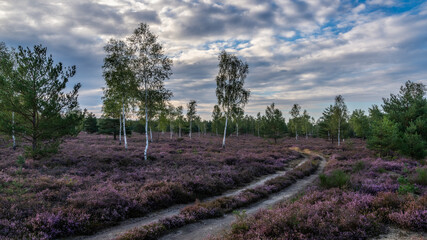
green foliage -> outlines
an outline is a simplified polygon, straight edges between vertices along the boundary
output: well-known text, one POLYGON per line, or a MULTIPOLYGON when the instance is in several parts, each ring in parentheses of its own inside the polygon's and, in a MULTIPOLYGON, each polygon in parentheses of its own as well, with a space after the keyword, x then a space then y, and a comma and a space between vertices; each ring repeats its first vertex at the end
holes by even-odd
POLYGON ((25 163, 25 158, 21 155, 19 156, 18 157, 16 161, 17 165, 22 168, 25 163))
POLYGON ((366 167, 366 165, 364 161, 358 161, 353 167, 353 172, 357 172, 356 173, 361 171, 365 169, 366 167))
POLYGON ((401 194, 415 193, 416 189, 416 187, 412 184, 410 183, 406 177, 400 176, 398 179, 399 186, 398 191, 401 194))
POLYGON ((166 132, 168 125, 167 112, 165 108, 161 109, 159 116, 157 128, 164 133, 165 132, 166 132))
POLYGON ((22 172, 23 166, 25 163, 25 158, 21 155, 19 156, 18 157, 16 161, 16 165, 17 164, 19 168, 18 173, 21 174, 22 172))
POLYGON ((190 138, 191 138, 192 128, 192 122, 194 119, 196 115, 196 108, 197 104, 195 100, 190 100, 190 101, 187 105, 187 118, 190 126, 189 130, 190 134, 190 138))
POLYGON ((423 159, 427 154, 426 148, 427 144, 427 99, 425 98, 426 88, 424 84, 407 81, 404 86, 400 87, 400 91, 398 95, 390 94, 390 98, 383 98, 384 104, 383 106, 384 114, 382 114, 376 106, 370 111, 373 119, 373 126, 371 139, 369 139, 368 144, 372 149, 379 150, 382 155, 385 151, 398 151, 404 154, 417 159, 423 159), (380 121, 381 115, 385 115, 380 121), (381 139, 386 142, 380 143, 381 139), (400 137, 402 141, 398 141, 400 137))
POLYGON ((60 144, 61 142, 58 140, 54 141, 52 141, 47 144, 45 143, 38 143, 35 150, 33 150, 33 148, 28 146, 26 147, 25 148, 25 157, 32 157, 36 159, 41 158, 45 156, 47 156, 58 153, 60 144))
POLYGON ((142 121, 138 120, 139 121, 133 121, 131 126, 133 131, 141 134, 145 133, 145 125, 142 121))
POLYGON ((283 137, 285 133, 286 127, 285 119, 283 118, 282 113, 279 109, 276 109, 274 103, 270 104, 272 105, 266 107, 264 121, 263 127, 264 126, 263 132, 267 137, 275 139, 274 140, 276 144, 278 138, 279 139, 283 137))
POLYGON ((247 222, 246 223, 247 216, 246 211, 242 211, 242 212, 236 210, 232 212, 235 215, 236 219, 236 220, 231 226, 232 230, 231 230, 233 234, 237 234, 243 232, 245 232, 249 230, 249 226, 247 222))
POLYGON ((76 70, 75 66, 64 68, 61 62, 55 65, 52 56, 47 56, 47 49, 37 44, 32 50, 29 48, 18 47, 18 51, 9 51, 9 57, 1 59, 0 70, 0 99, 2 110, 0 114, 0 129, 10 135, 11 123, 10 113, 15 112, 15 121, 14 130, 17 135, 32 143, 31 151, 36 155, 40 156, 39 153, 47 151, 39 151, 38 147, 50 148, 56 146, 60 138, 67 135, 75 135, 78 133, 80 124, 83 119, 83 115, 78 108, 77 98, 80 87, 80 83, 76 84, 69 93, 62 92, 67 86, 69 79, 75 75, 76 70))
POLYGON ((289 122, 289 126, 293 126, 289 128, 290 132, 295 134, 296 140, 298 137, 298 130, 300 126, 299 121, 300 123, 300 112, 301 108, 299 104, 294 104, 292 108, 289 113, 292 117, 292 118, 289 122))
POLYGON ((422 135, 417 132, 417 127, 412 121, 409 126, 403 135, 402 141, 404 144, 400 148, 401 152, 406 155, 409 156, 413 157, 417 159, 422 159, 425 155, 426 157, 427 142, 423 139, 422 135))
POLYGON ((319 136, 332 141, 332 142, 336 139, 338 130, 337 125, 334 121, 333 115, 334 110, 334 106, 331 105, 325 109, 322 114, 322 115, 319 120, 318 124, 319 132, 319 136))
POLYGON ((98 132, 98 125, 96 116, 92 113, 88 113, 88 114, 84 121, 84 125, 83 127, 84 131, 88 132, 89 133, 94 133, 98 132))
POLYGON ((335 169, 337 170, 333 170, 330 175, 322 174, 321 173, 319 177, 320 181, 320 185, 325 188, 341 188, 347 185, 349 181, 350 178, 346 173, 339 169, 335 169))
POLYGON ((416 174, 413 179, 413 182, 418 184, 420 185, 427 186, 427 169, 425 168, 420 168, 416 169, 416 174))
POLYGON ((363 110, 358 109, 354 110, 350 117, 349 122, 351 128, 354 132, 355 136, 361 138, 367 138, 369 135, 369 120, 368 116, 366 116, 363 110))
POLYGON ((383 117, 383 119, 379 121, 372 122, 372 136, 367 140, 367 144, 369 148, 377 151, 380 153, 380 156, 388 156, 392 154, 393 150, 397 149, 399 140, 399 134, 397 125, 393 122, 388 119, 388 117, 383 117))
POLYGON ((223 128, 224 120, 224 118, 221 111, 220 107, 217 105, 215 105, 212 114, 212 131, 218 134, 218 130, 222 128, 223 128))
POLYGON ((248 101, 250 95, 250 91, 244 88, 244 83, 248 73, 249 68, 247 63, 245 63, 233 54, 229 54, 224 50, 218 55, 219 63, 218 65, 219 69, 216 79, 217 86, 216 90, 216 94, 218 101, 218 105, 221 107, 226 119, 226 123, 224 129, 224 135, 223 142, 222 146, 225 147, 225 139, 228 119, 232 113, 233 108, 243 108, 248 101))
MULTIPOLYGON (((99 130, 98 132, 102 134, 110 134, 114 136, 114 140, 116 140, 116 137, 119 133, 120 124, 119 119, 103 118, 105 119, 99 119, 99 130)), ((131 134, 131 130, 130 128, 126 128, 126 134, 131 134)))

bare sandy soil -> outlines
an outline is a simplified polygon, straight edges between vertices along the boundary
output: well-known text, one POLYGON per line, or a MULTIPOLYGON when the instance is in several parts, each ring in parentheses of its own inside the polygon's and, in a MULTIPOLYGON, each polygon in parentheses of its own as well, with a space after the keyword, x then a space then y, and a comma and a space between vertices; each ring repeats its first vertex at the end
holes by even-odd
POLYGON ((427 233, 419 232, 414 232, 406 230, 393 227, 390 227, 388 233, 386 234, 381 235, 375 238, 372 239, 374 240, 427 240, 427 233))
MULTIPOLYGON (((204 220, 197 223, 192 224, 188 225, 160 238, 162 240, 191 240, 204 239, 210 236, 216 235, 220 233, 229 229, 231 223, 235 220, 235 216, 232 214, 227 214, 220 218, 204 220)), ((319 174, 323 171, 326 162, 323 158, 323 160, 317 171, 313 174, 301 180, 282 191, 276 194, 271 195, 268 199, 259 202, 251 205, 241 210, 246 212, 248 214, 252 214, 262 208, 266 208, 271 207, 276 204, 280 202, 290 198, 295 195, 299 192, 313 183, 317 179, 319 174)))
MULTIPOLYGON (((126 232, 136 227, 142 226, 156 221, 163 218, 169 217, 174 215, 179 214, 180 210, 194 203, 190 203, 188 204, 181 204, 172 206, 166 209, 160 211, 154 212, 144 217, 131 219, 124 221, 120 224, 116 226, 101 231, 94 235, 86 236, 81 236, 66 238, 63 240, 102 240, 113 239, 126 232)), ((289 169, 285 171, 279 171, 274 174, 267 175, 262 177, 243 187, 227 191, 221 195, 205 199, 204 201, 210 201, 220 197, 229 196, 234 196, 247 189, 253 188, 262 185, 267 181, 274 178, 284 174, 289 170, 294 168, 302 164, 308 160, 308 156, 303 159, 299 159, 289 162, 289 169)))

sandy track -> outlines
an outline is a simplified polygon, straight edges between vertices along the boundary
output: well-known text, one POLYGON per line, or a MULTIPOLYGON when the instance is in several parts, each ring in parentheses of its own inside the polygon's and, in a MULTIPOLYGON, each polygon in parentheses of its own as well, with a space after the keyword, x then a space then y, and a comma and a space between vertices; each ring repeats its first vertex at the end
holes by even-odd
MULTIPOLYGON (((199 222, 185 226, 170 233, 159 239, 163 240, 193 240, 204 239, 210 236, 216 235, 228 229, 231 223, 235 220, 235 216, 231 213, 223 216, 224 217, 219 218, 203 220, 199 222)), ((252 214, 262 208, 272 207, 273 205, 291 197, 310 185, 317 179, 319 174, 323 171, 324 166, 326 165, 326 161, 322 157, 322 161, 319 167, 315 173, 303 179, 299 180, 284 190, 275 194, 272 194, 269 198, 251 205, 245 208, 239 210, 245 210, 247 214, 252 214)))
MULTIPOLYGON (((85 236, 80 236, 64 238, 63 240, 106 240, 113 239, 126 232, 134 228, 149 224, 164 218, 179 214, 180 210, 184 208, 193 204, 193 203, 174 205, 166 209, 154 212, 147 215, 143 217, 130 219, 123 221, 119 225, 104 229, 93 235, 85 236)), ((273 174, 268 175, 261 177, 257 179, 245 186, 227 191, 220 195, 204 199, 203 201, 209 201, 214 200, 221 197, 228 196, 234 196, 247 189, 253 188, 262 185, 267 181, 274 178, 284 174, 291 169, 301 165, 309 159, 305 154, 305 158, 295 160, 290 162, 290 168, 284 171, 279 171, 273 174)))

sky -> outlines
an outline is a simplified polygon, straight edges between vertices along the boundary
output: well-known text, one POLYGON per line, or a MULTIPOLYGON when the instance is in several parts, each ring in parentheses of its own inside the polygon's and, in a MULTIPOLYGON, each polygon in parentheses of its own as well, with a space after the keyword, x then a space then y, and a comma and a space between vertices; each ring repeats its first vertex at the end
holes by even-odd
POLYGON ((102 89, 106 85, 101 73, 105 53, 103 48, 109 39, 126 39, 141 22, 149 23, 151 31, 157 35, 165 50, 165 54, 173 60, 173 74, 170 79, 165 81, 165 86, 175 94, 171 101, 175 106, 184 105, 192 99, 198 102, 197 112, 205 119, 210 119, 213 107, 217 103, 215 78, 218 72, 218 55, 222 49, 234 54, 249 64, 249 73, 245 85, 251 92, 249 103, 244 107, 247 114, 254 115, 259 112, 264 113, 266 106, 274 102, 288 120, 292 104, 297 103, 317 119, 325 108, 334 102, 334 97, 339 94, 343 96, 350 111, 359 108, 366 110, 373 104, 382 104, 382 98, 398 92, 399 88, 407 80, 427 84, 427 1, 368 0, 364 1, 350 0, 222 0, 102 0, 98 1, 82 0, 67 1, 63 0, 0 0, 0 38, 8 47, 43 45, 57 62, 61 62, 66 66, 76 65, 77 73, 70 81, 70 86, 78 82, 82 84, 79 94, 80 107, 102 116, 102 89))

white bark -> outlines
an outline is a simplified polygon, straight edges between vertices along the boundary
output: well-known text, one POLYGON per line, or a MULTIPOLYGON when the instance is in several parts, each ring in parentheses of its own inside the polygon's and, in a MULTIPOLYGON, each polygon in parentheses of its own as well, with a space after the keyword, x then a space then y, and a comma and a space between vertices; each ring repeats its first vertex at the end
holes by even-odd
POLYGON ((148 137, 148 115, 147 98, 147 85, 145 82, 145 128, 146 142, 146 146, 144 152, 144 159, 147 160, 147 153, 149 144, 148 137))
POLYGON ((340 125, 341 119, 339 119, 338 124, 338 146, 340 146, 340 125))
POLYGON ((128 148, 126 135, 125 120, 126 122, 125 112, 125 108, 123 103, 122 107, 123 111, 123 131, 124 139, 125 149, 127 149, 128 148))
POLYGON ((122 114, 120 114, 119 117, 119 125, 120 123, 119 130, 119 145, 121 145, 122 141, 121 142, 121 137, 122 133, 121 135, 122 127, 122 114))
POLYGON ((226 133, 228 121, 228 116, 226 113, 226 119, 224 133, 223 139, 222 148, 225 148, 225 145, 226 133))
POLYGON ((189 136, 191 140, 192 137, 192 122, 190 118, 190 127, 189 136))
POLYGON ((15 132, 14 127, 15 123, 14 119, 14 115, 15 115, 13 111, 12 114, 12 134, 13 144, 13 148, 15 151, 16 147, 15 132))
POLYGON ((306 139, 308 139, 308 134, 307 123, 305 128, 306 134, 306 139))
POLYGON ((297 126, 295 124, 295 129, 296 133, 295 137, 296 135, 296 140, 298 140, 297 126))

